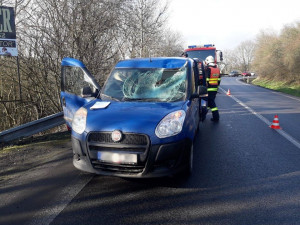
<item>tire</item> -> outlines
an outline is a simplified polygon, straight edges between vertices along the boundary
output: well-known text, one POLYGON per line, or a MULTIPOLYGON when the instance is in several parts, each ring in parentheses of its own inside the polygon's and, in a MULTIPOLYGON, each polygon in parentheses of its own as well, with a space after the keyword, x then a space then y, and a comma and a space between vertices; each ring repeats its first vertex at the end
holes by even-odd
POLYGON ((192 142, 189 152, 189 156, 188 165, 186 173, 187 175, 191 175, 193 170, 193 161, 194 149, 193 144, 192 142))
POLYGON ((187 165, 185 169, 182 173, 183 178, 184 177, 187 177, 191 175, 193 170, 193 158, 194 150, 193 143, 192 143, 189 149, 188 154, 187 165))
POLYGON ((185 179, 184 180, 188 178, 192 173, 193 167, 193 151, 194 153, 193 147, 193 143, 192 143, 189 149, 188 148, 189 152, 189 154, 186 160, 187 160, 187 164, 184 169, 185 170, 179 171, 181 172, 176 173, 174 177, 181 180, 181 179, 185 179))
POLYGON ((199 116, 199 120, 198 127, 196 132, 196 134, 199 128, 199 124, 200 122, 204 122, 205 118, 206 120, 207 111, 208 113, 207 107, 201 106, 200 105, 199 116))

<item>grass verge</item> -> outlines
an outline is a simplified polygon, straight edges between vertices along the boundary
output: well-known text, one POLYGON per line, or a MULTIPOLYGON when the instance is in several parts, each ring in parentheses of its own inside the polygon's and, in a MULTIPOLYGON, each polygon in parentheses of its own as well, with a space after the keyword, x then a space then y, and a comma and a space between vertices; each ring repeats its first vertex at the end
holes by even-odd
POLYGON ((269 80, 260 79, 256 79, 252 81, 253 84, 270 89, 274 90, 291 95, 300 97, 300 85, 294 85, 288 84, 284 82, 273 81, 269 80))

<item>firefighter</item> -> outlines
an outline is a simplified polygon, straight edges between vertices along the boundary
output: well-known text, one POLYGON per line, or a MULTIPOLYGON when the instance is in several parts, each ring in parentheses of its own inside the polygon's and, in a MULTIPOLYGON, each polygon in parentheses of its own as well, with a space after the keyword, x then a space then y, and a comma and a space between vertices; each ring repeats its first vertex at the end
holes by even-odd
POLYGON ((220 78, 220 71, 218 67, 216 65, 213 56, 209 56, 205 59, 204 63, 204 67, 206 78, 206 82, 208 94, 208 106, 212 112, 212 116, 211 120, 216 122, 219 121, 219 112, 217 107, 215 103, 215 99, 217 94, 218 88, 220 84, 221 79, 220 78))

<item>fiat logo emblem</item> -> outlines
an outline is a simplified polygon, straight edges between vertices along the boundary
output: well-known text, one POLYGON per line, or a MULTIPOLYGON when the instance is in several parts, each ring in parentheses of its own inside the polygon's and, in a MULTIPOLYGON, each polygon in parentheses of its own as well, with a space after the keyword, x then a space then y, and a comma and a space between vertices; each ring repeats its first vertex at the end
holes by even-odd
POLYGON ((111 137, 114 142, 118 142, 122 139, 122 135, 121 131, 117 130, 116 130, 112 132, 111 137))

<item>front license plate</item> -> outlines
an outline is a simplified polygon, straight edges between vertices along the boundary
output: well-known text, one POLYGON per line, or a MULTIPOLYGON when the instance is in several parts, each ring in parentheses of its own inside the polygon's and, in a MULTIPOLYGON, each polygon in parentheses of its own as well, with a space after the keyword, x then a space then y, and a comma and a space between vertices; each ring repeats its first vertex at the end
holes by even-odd
POLYGON ((137 164, 137 155, 135 154, 121 153, 103 152, 98 152, 97 156, 98 160, 111 163, 124 164, 137 164))

